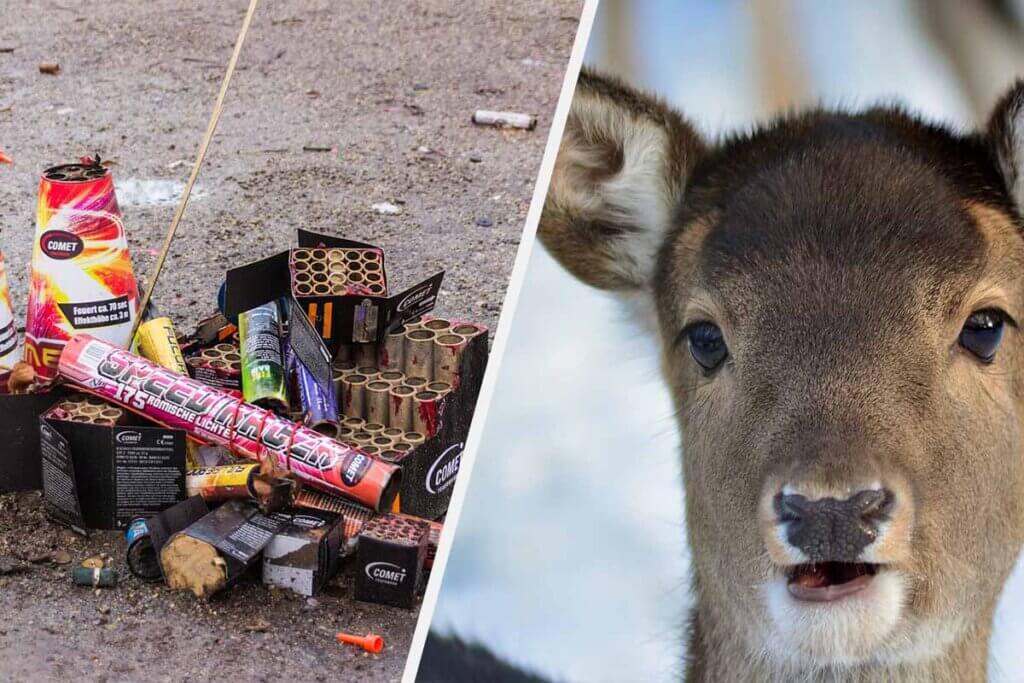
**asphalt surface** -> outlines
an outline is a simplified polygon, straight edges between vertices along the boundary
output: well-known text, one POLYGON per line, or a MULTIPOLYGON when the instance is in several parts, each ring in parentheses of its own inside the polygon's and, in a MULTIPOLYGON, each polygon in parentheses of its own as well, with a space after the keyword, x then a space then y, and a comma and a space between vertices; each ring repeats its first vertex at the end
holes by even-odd
MULTIPOLYGON (((300 226, 383 246, 393 289, 444 268, 447 273, 437 313, 496 324, 577 24, 580 1, 440 2, 275 0, 258 8, 217 132, 154 300, 185 332, 212 310, 224 270, 290 247, 300 226), (540 120, 534 132, 476 128, 469 120, 477 108, 532 113, 540 120), (400 215, 380 215, 371 207, 385 201, 400 208, 400 215)), ((0 148, 15 160, 14 166, 0 166, 0 246, 6 254, 16 315, 23 316, 39 173, 45 167, 97 152, 111 161, 138 276, 149 273, 201 138, 245 9, 246 2, 22 3, 0 0, 0 148), (42 61, 61 64, 57 76, 38 72, 42 61)), ((102 531, 85 540, 44 520, 39 493, 0 495, 0 679, 189 680, 203 679, 260 680, 289 675, 309 680, 398 680, 417 613, 353 602, 351 578, 343 575, 312 602, 245 582, 206 603, 129 577, 112 590, 74 588, 68 578, 70 564, 101 551, 110 554, 126 578, 122 535, 102 531), (381 633, 387 648, 376 657, 334 643, 336 630, 381 633)))

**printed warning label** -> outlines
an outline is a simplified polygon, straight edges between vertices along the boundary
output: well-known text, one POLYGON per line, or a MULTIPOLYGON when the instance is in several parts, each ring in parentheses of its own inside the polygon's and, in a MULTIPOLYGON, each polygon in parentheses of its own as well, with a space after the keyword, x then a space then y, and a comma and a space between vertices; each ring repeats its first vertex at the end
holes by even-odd
POLYGON ((76 330, 82 330, 113 326, 131 322, 131 311, 129 297, 123 296, 118 298, 94 302, 62 303, 58 304, 63 315, 76 330))

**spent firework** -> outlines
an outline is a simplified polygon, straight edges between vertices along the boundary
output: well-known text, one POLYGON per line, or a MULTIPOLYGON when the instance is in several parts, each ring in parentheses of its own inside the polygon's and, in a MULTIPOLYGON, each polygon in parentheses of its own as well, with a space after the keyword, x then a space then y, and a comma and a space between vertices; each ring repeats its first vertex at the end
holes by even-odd
POLYGON ((123 224, 109 170, 99 165, 71 164, 49 168, 43 173, 39 187, 36 228, 28 300, 24 359, 33 366, 39 376, 50 379, 56 376, 58 358, 65 344, 77 333, 84 331, 115 346, 128 347, 132 328, 138 311, 138 289, 130 258, 123 224))
POLYGON ((89 335, 77 335, 66 346, 58 364, 61 376, 88 392, 128 408, 159 424, 184 431, 195 438, 224 447, 240 457, 267 462, 276 469, 292 471, 300 481, 315 488, 352 499, 379 510, 388 508, 397 494, 401 476, 399 469, 311 430, 233 396, 163 368, 152 362, 89 335))

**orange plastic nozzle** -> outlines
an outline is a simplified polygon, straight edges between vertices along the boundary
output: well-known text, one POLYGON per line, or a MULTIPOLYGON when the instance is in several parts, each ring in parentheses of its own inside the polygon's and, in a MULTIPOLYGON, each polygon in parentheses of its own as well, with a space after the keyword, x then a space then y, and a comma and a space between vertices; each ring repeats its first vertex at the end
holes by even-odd
POLYGON ((0 163, 7 164, 14 164, 13 160, 2 151, 0 151, 0 163))
POLYGON ((336 636, 336 640, 339 642, 358 646, 370 653, 377 654, 381 652, 384 646, 384 642, 382 637, 373 633, 362 636, 339 632, 336 636))

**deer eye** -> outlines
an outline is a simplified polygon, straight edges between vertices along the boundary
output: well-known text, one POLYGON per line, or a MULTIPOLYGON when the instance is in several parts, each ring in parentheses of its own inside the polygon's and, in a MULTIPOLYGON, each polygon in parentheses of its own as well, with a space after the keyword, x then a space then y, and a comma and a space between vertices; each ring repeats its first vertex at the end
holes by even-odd
POLYGON ((691 324, 683 332, 687 340, 689 352, 695 361, 706 371, 713 371, 727 358, 728 352, 720 327, 710 322, 702 321, 691 324))
POLYGON ((1002 339, 1008 317, 1006 313, 998 309, 984 309, 972 313, 965 323, 959 335, 959 345, 987 364, 992 362, 1002 339))

